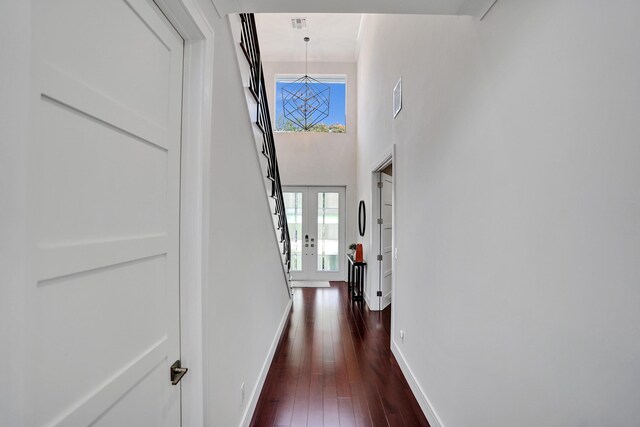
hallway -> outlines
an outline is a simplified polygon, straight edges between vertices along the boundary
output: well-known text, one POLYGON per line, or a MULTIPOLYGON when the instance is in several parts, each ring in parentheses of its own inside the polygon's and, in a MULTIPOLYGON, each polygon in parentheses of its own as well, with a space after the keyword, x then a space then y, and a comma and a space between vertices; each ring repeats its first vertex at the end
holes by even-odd
POLYGON ((351 304, 344 282, 331 282, 331 288, 297 288, 294 293, 293 307, 270 369, 251 424, 257 426, 429 426, 389 349, 390 307, 382 312, 371 312, 361 303, 351 304))

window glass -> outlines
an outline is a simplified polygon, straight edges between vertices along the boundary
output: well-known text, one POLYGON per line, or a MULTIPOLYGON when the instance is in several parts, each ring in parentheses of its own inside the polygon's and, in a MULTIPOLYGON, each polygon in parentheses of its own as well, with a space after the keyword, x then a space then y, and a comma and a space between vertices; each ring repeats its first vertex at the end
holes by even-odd
POLYGON ((283 195, 286 214, 290 237, 291 251, 291 256, 290 271, 302 271, 302 220, 303 216, 302 205, 302 192, 284 192, 283 195))
POLYGON ((320 192, 318 195, 318 237, 317 241, 318 271, 328 271, 335 272, 339 271, 339 193, 335 192, 320 192))
MULTIPOLYGON (((311 76, 321 83, 308 83, 313 88, 317 87, 318 91, 321 91, 321 86, 325 85, 329 87, 329 105, 328 116, 312 127, 309 132, 346 133, 346 81, 344 77, 340 78, 323 78, 319 76, 311 76)), ((298 126, 291 120, 285 116, 283 105, 283 89, 288 83, 292 83, 295 78, 277 77, 275 87, 275 130, 282 132, 303 132, 304 130, 298 126)))

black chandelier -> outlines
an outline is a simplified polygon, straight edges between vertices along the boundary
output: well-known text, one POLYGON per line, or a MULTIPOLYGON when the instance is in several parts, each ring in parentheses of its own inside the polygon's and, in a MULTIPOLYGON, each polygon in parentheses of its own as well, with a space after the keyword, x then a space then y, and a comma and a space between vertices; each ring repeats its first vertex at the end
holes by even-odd
POLYGON ((283 114, 286 119, 296 126, 305 131, 311 130, 313 126, 319 123, 329 116, 330 94, 330 86, 308 76, 308 47, 309 37, 305 37, 305 75, 297 80, 283 85, 282 89, 283 114))

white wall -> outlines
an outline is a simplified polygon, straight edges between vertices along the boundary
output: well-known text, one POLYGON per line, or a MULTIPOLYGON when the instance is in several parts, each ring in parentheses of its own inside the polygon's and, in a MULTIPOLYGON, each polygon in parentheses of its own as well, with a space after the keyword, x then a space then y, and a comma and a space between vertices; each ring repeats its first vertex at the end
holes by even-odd
POLYGON ((213 91, 213 110, 211 164, 211 240, 210 281, 205 309, 207 313, 205 346, 208 371, 205 407, 207 425, 220 426, 238 426, 262 371, 263 365, 289 302, 289 297, 276 240, 259 162, 233 41, 227 18, 219 19, 208 0, 200 0, 201 7, 205 10, 215 32, 213 91), (240 385, 245 382, 245 405, 240 405, 240 385))
POLYGON ((24 425, 26 404, 24 387, 25 325, 26 265, 26 160, 29 113, 28 93, 30 78, 30 3, 18 0, 0 2, 0 59, 0 136, 0 358, 5 366, 4 382, 0 389, 0 419, 3 425, 24 425))
MULTIPOLYGON (((345 134, 307 132, 303 133, 291 132, 275 132, 276 148, 283 185, 316 186, 346 186, 346 210, 347 220, 345 249, 351 243, 356 241, 357 230, 356 166, 357 115, 357 88, 356 63, 332 62, 330 63, 309 63, 309 74, 314 75, 345 75, 347 80, 347 129, 345 134)), ((269 99, 272 118, 275 122, 275 79, 277 75, 288 74, 304 74, 305 66, 304 62, 264 62, 265 82, 269 99)), ((340 260, 343 265, 346 260, 340 260)))
POLYGON ((406 362, 425 395, 445 427, 484 426, 636 426, 640 417, 640 210, 640 49, 640 3, 624 1, 604 2, 571 0, 537 1, 500 0, 482 22, 469 17, 367 16, 359 59, 358 196, 369 200, 370 165, 391 142, 398 144, 393 176, 396 181, 397 248, 393 338, 401 364, 406 362), (403 80, 403 111, 392 120, 392 88, 400 75, 403 80), (400 329, 407 331, 404 344, 399 337, 400 329))

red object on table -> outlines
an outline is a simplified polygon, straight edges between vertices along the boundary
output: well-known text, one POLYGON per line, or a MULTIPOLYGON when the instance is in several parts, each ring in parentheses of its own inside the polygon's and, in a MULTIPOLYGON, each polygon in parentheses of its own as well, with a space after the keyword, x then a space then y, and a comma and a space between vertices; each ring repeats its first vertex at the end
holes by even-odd
POLYGON ((363 262, 363 249, 362 244, 357 244, 356 248, 355 257, 355 261, 358 262, 363 262))

